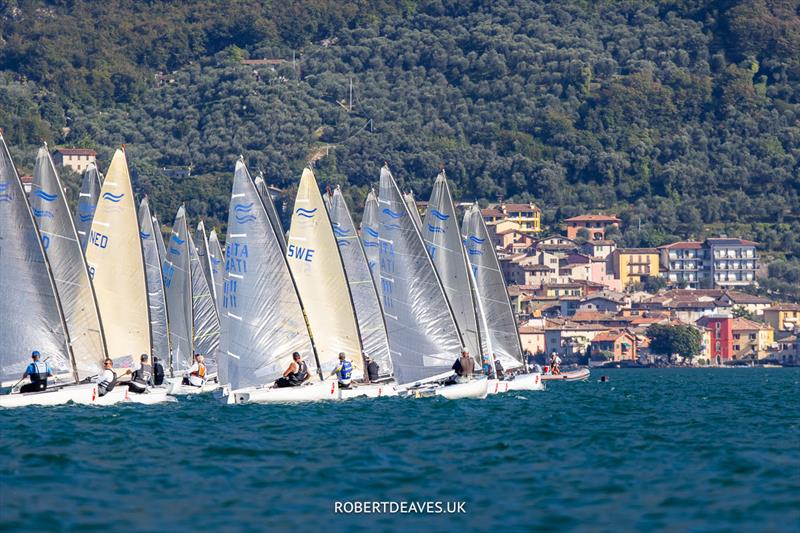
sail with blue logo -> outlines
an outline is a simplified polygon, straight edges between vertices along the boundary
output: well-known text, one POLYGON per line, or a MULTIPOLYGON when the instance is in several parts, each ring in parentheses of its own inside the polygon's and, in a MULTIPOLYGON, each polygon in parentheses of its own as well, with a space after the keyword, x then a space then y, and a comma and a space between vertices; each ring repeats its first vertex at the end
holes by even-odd
POLYGON ((488 329, 482 339, 484 353, 489 349, 486 343, 486 337, 490 338, 495 357, 499 359, 505 368, 514 368, 522 365, 523 361, 522 351, 515 317, 511 306, 506 283, 499 264, 494 245, 477 204, 473 204, 466 212, 462 226, 462 232, 467 255, 474 274, 477 295, 484 313, 488 329))
POLYGON ((154 214, 152 218, 154 231, 160 263, 163 265, 163 262, 166 256, 166 247, 164 241, 163 234, 161 230, 161 225, 156 216, 154 214))
POLYGON ((468 270, 469 266, 452 197, 445 173, 441 172, 435 180, 425 218, 422 224, 422 233, 429 253, 438 273, 465 344, 471 355, 479 360, 482 352, 479 336, 478 321, 473 293, 468 270))
POLYGON ((152 349, 144 258, 142 252, 137 211, 124 150, 116 150, 104 180, 91 228, 86 253, 86 260, 91 274, 104 331, 108 356, 122 364, 131 364, 133 359, 145 353, 149 354, 152 349))
POLYGON ((146 197, 141 200, 138 213, 142 250, 144 257, 149 310, 152 340, 152 355, 159 358, 167 368, 169 362, 170 352, 167 309, 165 291, 162 273, 162 264, 158 241, 161 227, 154 224, 155 217, 151 214, 148 198, 146 197))
POLYGON ((287 245, 286 238, 286 233, 281 222, 279 214, 262 173, 260 171, 255 178, 254 183, 271 222, 278 235, 278 241, 285 254, 287 245))
POLYGON ((177 210, 174 223, 166 245, 166 257, 162 265, 162 272, 166 294, 171 350, 170 366, 174 375, 180 375, 189 369, 193 363, 194 345, 192 291, 192 280, 190 260, 189 237, 184 205, 177 210))
POLYGON ((75 225, 82 250, 85 250, 88 242, 88 238, 91 227, 92 221, 99 197, 101 188, 102 176, 94 163, 89 163, 83 175, 82 183, 75 214, 75 225))
POLYGON ((292 352, 299 352, 307 363, 310 372, 315 372, 316 365, 313 347, 298 294, 294 284, 286 258, 280 246, 278 233, 272 224, 259 194, 241 158, 236 164, 231 196, 226 240, 224 286, 221 299, 221 326, 219 372, 221 382, 230 384, 233 389, 270 384, 280 376, 292 361, 292 352))
POLYGON ((366 199, 361 224, 361 237, 369 269, 377 290, 379 297, 381 293, 380 280, 379 233, 378 206, 378 200, 373 190, 370 190, 366 199))
POLYGON ((378 364, 380 376, 388 376, 392 374, 392 366, 386 330, 379 297, 370 271, 364 249, 358 236, 347 205, 338 185, 331 195, 324 195, 330 206, 330 217, 333 225, 333 229, 344 265, 361 336, 364 351, 378 364))
POLYGON ((347 278, 331 220, 312 171, 306 167, 302 174, 295 201, 287 245, 287 258, 305 310, 323 374, 327 374, 337 366, 339 353, 344 352, 353 365, 353 379, 363 378, 362 345, 347 278))
POLYGON ((212 281, 214 285, 217 296, 216 303, 219 315, 220 301, 222 296, 225 262, 224 255, 215 230, 212 230, 209 235, 209 245, 208 249, 209 259, 211 266, 211 271, 212 281))
POLYGON ((189 235, 189 248, 191 279, 191 290, 193 337, 194 351, 203 355, 209 373, 217 372, 216 358, 219 345, 220 325, 218 313, 210 287, 208 283, 202 266, 203 260, 199 255, 191 235, 189 235))
POLYGON ((38 350, 59 378, 70 379, 73 375, 72 356, 68 345, 66 331, 55 287, 39 235, 21 182, 3 137, 0 132, 0 225, 3 229, 0 247, 0 327, 3 333, 0 354, 0 386, 10 386, 17 382, 31 360, 30 355, 33 350, 38 350))
POLYGON ((380 274, 382 286, 382 299, 395 377, 398 383, 405 384, 432 377, 449 371, 462 346, 462 340, 436 271, 425 247, 424 241, 388 168, 381 169, 379 199, 380 247, 380 274))
POLYGON ((421 218, 413 192, 412 190, 407 193, 403 193, 403 199, 406 204, 407 208, 412 220, 418 229, 422 232, 422 222, 421 218))
POLYGON ((194 243, 201 267, 206 278, 206 283, 215 302, 216 302, 216 290, 211 275, 211 262, 208 253, 208 247, 209 247, 207 234, 205 228, 204 222, 201 220, 196 227, 194 238, 194 243))
POLYGON ((61 182, 46 145, 39 149, 36 160, 30 197, 32 213, 36 222, 53 276, 66 323, 68 337, 72 348, 78 376, 80 380, 100 373, 106 353, 101 322, 93 289, 83 252, 61 182))

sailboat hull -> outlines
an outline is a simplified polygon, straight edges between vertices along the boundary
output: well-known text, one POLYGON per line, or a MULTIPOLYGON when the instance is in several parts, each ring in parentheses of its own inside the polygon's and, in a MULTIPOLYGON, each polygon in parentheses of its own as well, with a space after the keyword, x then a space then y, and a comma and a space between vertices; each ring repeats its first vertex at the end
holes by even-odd
POLYGON ((339 389, 340 399, 349 399, 362 397, 371 398, 398 396, 399 394, 395 387, 397 383, 391 382, 390 383, 376 384, 367 384, 354 387, 350 389, 339 389))
POLYGON ((590 373, 589 369, 583 368, 573 371, 565 372, 558 374, 544 374, 541 379, 546 382, 571 381, 583 381, 589 378, 590 373))
POLYGON ((453 385, 439 387, 435 389, 435 395, 443 397, 450 400, 463 399, 485 399, 489 391, 489 379, 480 379, 464 383, 453 385))
POLYGON ((489 379, 488 390, 488 395, 498 394, 508 392, 509 388, 508 386, 508 382, 495 379, 489 379))
POLYGON ((206 382, 203 386, 199 387, 182 384, 182 378, 169 378, 167 381, 168 394, 173 396, 192 395, 212 392, 220 388, 220 384, 217 382, 206 382))
POLYGON ((104 396, 100 397, 97 392, 97 385, 92 383, 88 384, 71 385, 59 388, 50 389, 42 392, 24 393, 14 393, 0 397, 0 407, 9 408, 31 406, 50 406, 66 404, 70 402, 83 405, 112 405, 124 401, 127 393, 127 387, 116 388, 104 396))
POLYGON ((168 395, 169 390, 165 387, 152 387, 147 389, 145 393, 135 393, 129 392, 127 396, 127 402, 149 405, 165 402, 177 402, 177 399, 168 395))
POLYGON ((230 391, 229 393, 220 395, 219 399, 228 404, 261 403, 288 403, 333 400, 339 399, 339 389, 336 381, 330 381, 296 387, 278 388, 249 388, 230 391))
POLYGON ((542 377, 539 373, 532 373, 528 374, 522 374, 515 376, 513 380, 505 381, 507 385, 507 390, 511 391, 516 390, 541 391, 545 390, 545 386, 542 377))

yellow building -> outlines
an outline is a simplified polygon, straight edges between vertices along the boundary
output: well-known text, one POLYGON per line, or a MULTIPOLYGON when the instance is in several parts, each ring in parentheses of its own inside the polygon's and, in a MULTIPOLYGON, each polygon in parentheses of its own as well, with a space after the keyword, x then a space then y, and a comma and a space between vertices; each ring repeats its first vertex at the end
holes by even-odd
POLYGON ((612 267, 615 277, 620 280, 620 284, 623 288, 632 283, 640 283, 646 276, 659 276, 659 250, 652 248, 630 248, 628 249, 617 249, 611 255, 611 259, 612 267))
POLYGON ((764 309, 763 313, 765 321, 769 323, 775 331, 779 333, 786 332, 791 332, 800 327, 800 304, 776 304, 768 308, 764 309))
POLYGON ((768 350, 774 341, 774 331, 771 325, 742 318, 734 318, 732 326, 733 344, 734 358, 739 359, 752 357, 756 359, 764 358, 768 356, 768 350))
POLYGON ((505 216, 505 220, 519 224, 523 233, 537 233, 541 231, 541 210, 532 203, 525 204, 513 203, 506 204, 504 203, 498 206, 505 216))

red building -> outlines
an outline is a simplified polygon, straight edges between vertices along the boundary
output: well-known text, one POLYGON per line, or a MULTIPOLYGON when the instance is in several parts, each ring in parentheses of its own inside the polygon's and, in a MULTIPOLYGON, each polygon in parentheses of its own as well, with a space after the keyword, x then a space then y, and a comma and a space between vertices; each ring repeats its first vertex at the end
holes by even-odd
POLYGON ((720 362, 732 359, 735 355, 733 347, 733 317, 725 315, 708 315, 698 319, 697 324, 708 329, 710 333, 710 342, 711 344, 709 352, 713 360, 720 362))

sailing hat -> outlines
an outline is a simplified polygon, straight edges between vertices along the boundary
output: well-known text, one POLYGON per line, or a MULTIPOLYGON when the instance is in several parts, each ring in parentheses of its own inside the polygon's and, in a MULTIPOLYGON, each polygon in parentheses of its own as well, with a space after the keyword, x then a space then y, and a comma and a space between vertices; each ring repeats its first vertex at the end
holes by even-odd
POLYGON ((40 357, 41 354, 40 353, 38 350, 33 350, 31 354, 31 357, 40 357))

